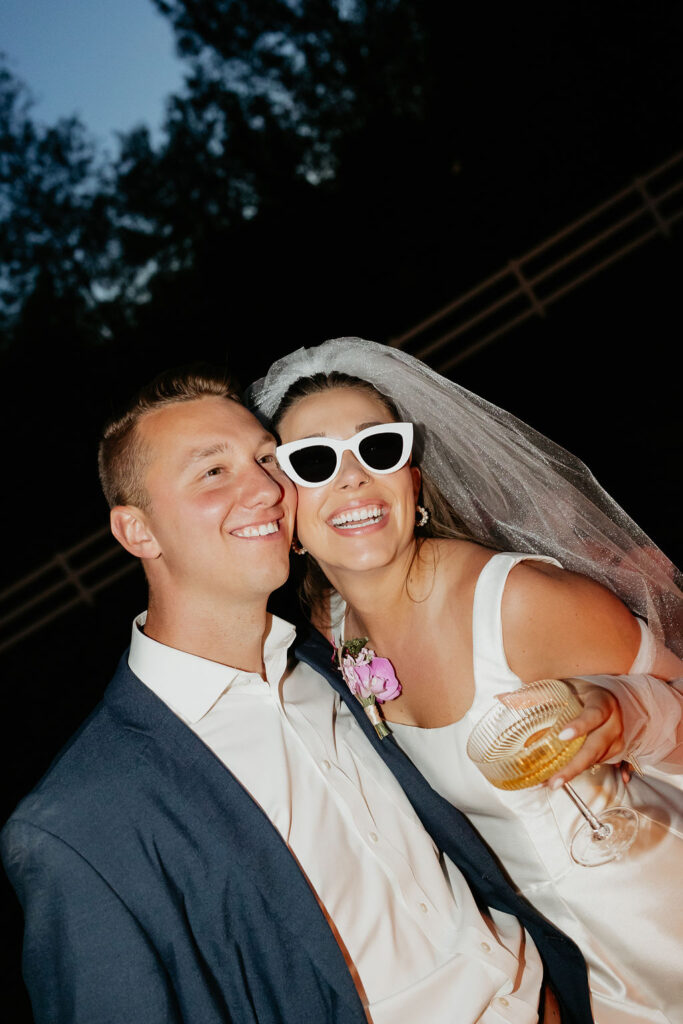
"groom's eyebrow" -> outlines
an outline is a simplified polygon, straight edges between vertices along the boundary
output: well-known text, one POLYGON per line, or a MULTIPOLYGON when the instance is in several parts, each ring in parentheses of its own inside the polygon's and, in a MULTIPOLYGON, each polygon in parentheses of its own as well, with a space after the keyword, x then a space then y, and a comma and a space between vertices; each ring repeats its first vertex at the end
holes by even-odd
MULTIPOLYGON (((212 456, 225 454, 230 452, 231 446, 222 440, 196 449, 190 450, 185 457, 183 465, 187 466, 201 461, 212 456)), ((275 442, 273 435, 268 431, 264 430, 259 443, 275 442)))
POLYGON ((229 446, 224 442, 218 442, 196 449, 190 450, 183 461, 185 466, 198 462, 205 458, 220 454, 224 454, 229 450, 229 446))

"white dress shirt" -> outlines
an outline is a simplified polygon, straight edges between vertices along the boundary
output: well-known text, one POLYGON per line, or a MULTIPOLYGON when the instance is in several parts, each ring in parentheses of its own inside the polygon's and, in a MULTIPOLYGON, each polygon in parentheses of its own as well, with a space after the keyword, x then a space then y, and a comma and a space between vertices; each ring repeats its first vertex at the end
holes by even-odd
POLYGON ((330 686, 306 664, 288 668, 287 656, 295 629, 274 616, 264 647, 265 681, 259 674, 241 671, 158 643, 143 633, 145 612, 133 622, 129 668, 193 730, 237 778, 272 821, 292 851, 337 932, 362 984, 361 997, 374 1024, 413 1024, 420 1019, 435 1024, 495 1023, 535 1024, 543 967, 533 942, 515 917, 495 911, 483 916, 458 868, 436 848, 393 775, 374 751, 347 708, 330 686))

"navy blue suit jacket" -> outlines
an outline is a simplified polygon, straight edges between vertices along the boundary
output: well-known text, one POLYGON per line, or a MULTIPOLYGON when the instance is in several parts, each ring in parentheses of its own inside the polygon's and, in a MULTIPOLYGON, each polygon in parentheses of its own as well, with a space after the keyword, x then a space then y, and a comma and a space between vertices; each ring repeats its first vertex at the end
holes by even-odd
MULTIPOLYGON (((41 783, 17 808, 2 832, 2 860, 25 910, 24 972, 37 1024, 229 1024, 363 1024, 366 1018, 344 957, 305 877, 274 826, 226 767, 128 668, 125 656, 100 704, 56 760, 41 783)), ((574 1004, 566 1020, 582 1024, 591 1020, 584 964, 576 948, 515 896, 493 859, 464 818, 432 791, 391 739, 379 742, 357 703, 340 684, 330 662, 331 647, 317 635, 301 649, 301 657, 325 673, 359 717, 360 724, 397 776, 438 845, 459 865, 482 901, 520 915, 534 936, 564 1003, 574 1004)), ((454 991, 454 1017, 457 1021, 457 995, 454 991)))

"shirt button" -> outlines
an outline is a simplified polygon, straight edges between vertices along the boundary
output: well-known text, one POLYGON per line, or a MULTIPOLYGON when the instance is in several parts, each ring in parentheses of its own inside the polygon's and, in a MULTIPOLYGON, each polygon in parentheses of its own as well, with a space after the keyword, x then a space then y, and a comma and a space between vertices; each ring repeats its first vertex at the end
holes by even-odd
POLYGON ((499 997, 497 1000, 498 1004, 504 1007, 508 1007, 510 1005, 508 1000, 504 997, 499 997))
POLYGON ((422 902, 418 904, 419 909, 424 913, 426 914, 428 912, 428 908, 426 904, 422 902))
POLYGON ((488 953, 492 950, 490 946, 487 942, 483 941, 485 942, 481 942, 480 947, 483 952, 488 953))
POLYGON ((323 760, 322 763, 322 767, 325 771, 329 771, 331 769, 331 765, 329 761, 327 760, 323 760))
POLYGON ((374 832, 370 832, 369 835, 370 840, 374 843, 377 843, 379 840, 379 836, 374 832))

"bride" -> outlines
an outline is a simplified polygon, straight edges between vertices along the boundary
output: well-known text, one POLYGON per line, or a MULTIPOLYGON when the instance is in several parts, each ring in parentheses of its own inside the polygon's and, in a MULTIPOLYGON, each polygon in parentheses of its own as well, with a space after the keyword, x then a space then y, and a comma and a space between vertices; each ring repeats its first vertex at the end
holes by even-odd
POLYGON ((296 550, 307 559, 302 591, 314 625, 336 645, 361 635, 379 656, 390 658, 401 685, 400 696, 381 706, 394 738, 437 791, 467 814, 527 899, 580 945, 587 962, 597 1024, 680 1021, 679 965, 683 939, 683 902, 678 881, 683 825, 683 797, 666 779, 682 765, 681 693, 670 681, 683 675, 683 599, 678 571, 599 486, 583 464, 515 418, 443 378, 406 353, 359 339, 338 339, 282 358, 251 390, 250 400, 281 436, 278 458, 299 489, 296 550), (574 759, 543 788, 506 793, 491 787, 464 753, 469 732, 499 694, 545 677, 572 678, 585 706, 571 728, 588 737, 574 759), (575 776, 580 794, 595 812, 620 802, 639 810, 641 827, 635 844, 623 859, 592 869, 572 861, 568 845, 579 824, 577 810, 558 786, 575 776), (630 781, 618 765, 630 758, 647 773, 630 781))

